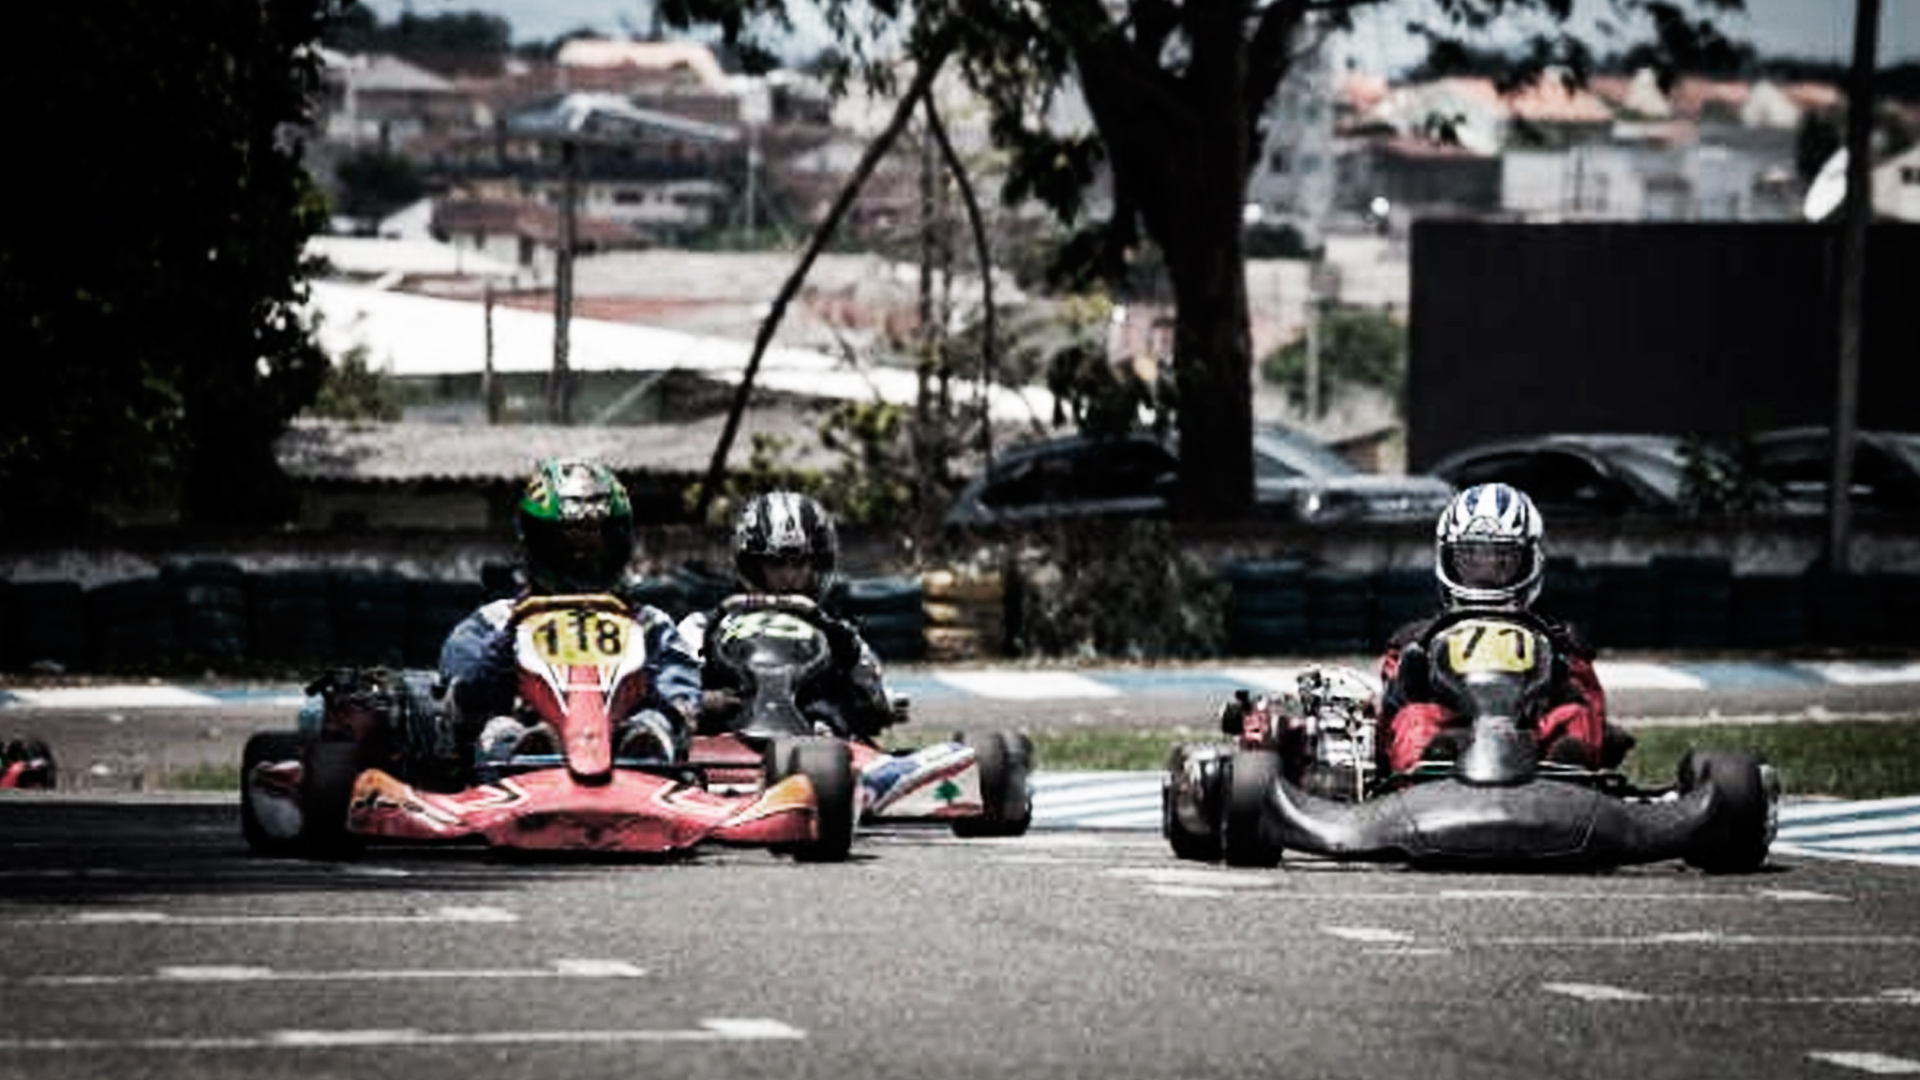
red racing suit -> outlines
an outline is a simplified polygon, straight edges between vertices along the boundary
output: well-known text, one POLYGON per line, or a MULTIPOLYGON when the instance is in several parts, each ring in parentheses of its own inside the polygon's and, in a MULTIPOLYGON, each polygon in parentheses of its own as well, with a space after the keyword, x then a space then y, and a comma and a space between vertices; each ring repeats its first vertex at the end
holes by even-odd
MULTIPOLYGON (((1545 619, 1554 649, 1566 659, 1565 676, 1552 689, 1550 706, 1537 722, 1536 735, 1541 757, 1594 769, 1615 763, 1632 741, 1623 732, 1609 741, 1606 695, 1593 666, 1595 651, 1567 624, 1545 619)), ((1425 638, 1434 618, 1407 623, 1392 635, 1379 665, 1383 691, 1379 713, 1379 741, 1386 770, 1403 773, 1421 760, 1431 743, 1458 719, 1452 707, 1435 701, 1409 701, 1397 677, 1402 647, 1425 638)))

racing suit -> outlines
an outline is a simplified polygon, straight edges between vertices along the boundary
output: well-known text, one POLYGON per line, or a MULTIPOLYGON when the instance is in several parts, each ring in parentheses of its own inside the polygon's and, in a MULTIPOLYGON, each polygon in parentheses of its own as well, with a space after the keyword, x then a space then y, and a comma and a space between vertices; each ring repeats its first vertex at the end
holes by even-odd
MULTIPOLYGON (((853 625, 814 606, 802 612, 795 610, 825 633, 833 657, 827 671, 800 690, 799 705, 808 716, 843 738, 870 740, 900 719, 884 687, 881 662, 853 625)), ((715 642, 728 621, 762 600, 768 606, 780 606, 778 596, 737 593, 712 611, 692 613, 680 624, 683 638, 699 643, 704 663, 702 670, 709 721, 722 722, 740 705, 738 693, 743 689, 737 674, 716 659, 715 642)))
MULTIPOLYGON (((508 624, 516 600, 499 599, 486 603, 455 626, 442 645, 439 667, 447 692, 445 711, 456 753, 469 760, 481 726, 490 718, 512 712, 516 697, 517 667, 514 634, 508 624)), ((638 708, 660 712, 683 735, 695 716, 701 694, 700 664, 668 614, 656 607, 628 599, 629 613, 644 634, 646 690, 638 708)))
MULTIPOLYGON (((1591 646, 1567 624, 1547 619, 1548 635, 1556 652, 1566 660, 1563 674, 1552 687, 1549 706, 1536 723, 1536 740, 1543 759, 1592 768, 1617 765, 1633 742, 1630 735, 1607 724, 1606 696, 1593 666, 1595 653, 1591 646)), ((1437 617, 1410 622, 1392 634, 1379 666, 1383 690, 1379 712, 1379 740, 1385 770, 1396 773, 1413 768, 1458 719, 1455 709, 1443 702, 1410 699, 1399 675, 1402 650, 1411 643, 1424 641, 1437 617)))

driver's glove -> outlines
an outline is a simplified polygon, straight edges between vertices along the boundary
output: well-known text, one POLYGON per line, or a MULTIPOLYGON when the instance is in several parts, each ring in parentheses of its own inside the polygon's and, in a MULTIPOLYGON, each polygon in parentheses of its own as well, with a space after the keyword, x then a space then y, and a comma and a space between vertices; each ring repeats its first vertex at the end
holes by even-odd
POLYGON ((1402 697, 1409 702, 1431 702, 1434 698, 1431 676, 1431 664, 1429 655, 1423 646, 1416 642, 1402 646, 1395 677, 1400 686, 1402 697))

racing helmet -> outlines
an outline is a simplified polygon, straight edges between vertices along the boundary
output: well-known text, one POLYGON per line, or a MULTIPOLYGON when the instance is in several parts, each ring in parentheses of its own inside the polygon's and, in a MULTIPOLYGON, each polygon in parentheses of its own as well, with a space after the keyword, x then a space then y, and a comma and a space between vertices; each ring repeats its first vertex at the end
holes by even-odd
POLYGON ((738 576, 748 587, 766 592, 769 588, 764 570, 772 562, 802 562, 812 570, 811 586, 804 591, 813 599, 820 600, 831 585, 838 558, 837 533, 830 513, 813 498, 794 491, 778 490, 754 496, 742 506, 736 518, 732 542, 733 561, 738 576))
POLYGON ((1532 604, 1542 587, 1545 563, 1542 519, 1530 498, 1523 491, 1502 482, 1469 486, 1454 497, 1437 522, 1435 571, 1449 607, 1498 607, 1524 609, 1532 604))
POLYGON ((544 458, 529 478, 514 515, 515 531, 532 588, 543 593, 604 592, 617 586, 633 554, 633 512, 627 491, 611 470, 602 463, 582 458, 544 458))

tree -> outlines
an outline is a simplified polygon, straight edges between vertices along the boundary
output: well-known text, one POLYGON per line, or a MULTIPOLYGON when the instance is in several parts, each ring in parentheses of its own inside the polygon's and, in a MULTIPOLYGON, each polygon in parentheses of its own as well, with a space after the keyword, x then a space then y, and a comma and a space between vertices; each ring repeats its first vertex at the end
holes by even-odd
POLYGON ((84 4, 34 5, 18 13, 17 33, 36 43, 34 62, 0 68, 0 87, 17 108, 11 128, 17 149, 13 219, 0 237, 0 355, 7 356, 10 384, 0 408, 0 518, 10 533, 33 527, 72 530, 104 503, 164 498, 190 519, 214 522, 283 521, 292 505, 271 445, 291 416, 313 398, 328 365, 302 317, 305 242, 325 222, 326 206, 301 161, 301 134, 319 89, 319 60, 311 47, 344 0, 197 0, 189 5, 97 0, 84 4))
POLYGON ((1307 394, 1308 344, 1303 338, 1292 341, 1272 353, 1261 362, 1262 377, 1285 388, 1291 400, 1300 406, 1311 399, 1323 403, 1330 401, 1335 383, 1350 383, 1386 390, 1398 399, 1405 385, 1407 340, 1406 330, 1389 314, 1367 308, 1336 307, 1326 312, 1320 322, 1317 366, 1318 386, 1314 395, 1307 394))
MULTIPOLYGON (((897 41, 917 61, 951 55, 971 87, 991 105, 993 138, 1012 156, 1004 198, 1041 200, 1078 232, 1062 275, 1120 280, 1143 241, 1151 241, 1164 259, 1175 302, 1174 382, 1182 449, 1179 511, 1191 517, 1234 517, 1252 506, 1252 346, 1243 267, 1242 212, 1267 106, 1298 53, 1378 0, 961 0, 811 0, 838 42, 822 69, 889 87, 888 44, 897 41), (1096 134, 1059 133, 1043 126, 1051 104, 1072 83, 1093 117, 1096 134), (1095 219, 1088 194, 1103 166, 1111 180, 1111 204, 1095 219)), ((1578 79, 1594 66, 1591 49, 1566 27, 1575 12, 1592 9, 1614 20, 1637 12, 1645 16, 1658 44, 1648 55, 1672 65, 1723 52, 1730 46, 1708 20, 1693 20, 1677 0, 1433 0, 1437 23, 1425 27, 1436 71, 1470 52, 1461 32, 1530 14, 1546 17, 1553 28, 1528 35, 1514 65, 1515 80, 1555 65, 1578 79)), ((669 27, 715 26, 748 57, 772 54, 754 43, 791 28, 800 0, 660 0, 659 13, 669 27)), ((1739 10, 1741 0, 1693 0, 1706 12, 1739 10)))

